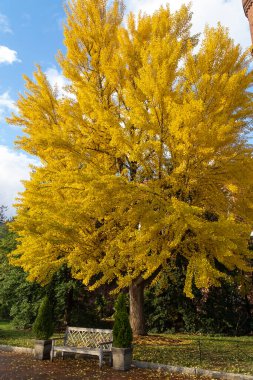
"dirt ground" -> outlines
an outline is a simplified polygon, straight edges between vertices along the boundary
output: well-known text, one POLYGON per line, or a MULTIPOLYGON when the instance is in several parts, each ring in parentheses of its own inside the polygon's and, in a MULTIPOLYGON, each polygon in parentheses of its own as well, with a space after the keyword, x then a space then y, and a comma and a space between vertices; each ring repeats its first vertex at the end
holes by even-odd
POLYGON ((0 380, 64 380, 68 379, 75 380, 120 380, 124 379, 133 380, 185 380, 194 380, 194 377, 185 376, 172 374, 151 370, 138 369, 134 368, 127 372, 114 371, 113 369, 106 365, 104 365, 102 369, 99 369, 98 360, 88 359, 63 359, 57 359, 53 362, 36 360, 30 355, 21 354, 10 352, 0 352, 0 380))

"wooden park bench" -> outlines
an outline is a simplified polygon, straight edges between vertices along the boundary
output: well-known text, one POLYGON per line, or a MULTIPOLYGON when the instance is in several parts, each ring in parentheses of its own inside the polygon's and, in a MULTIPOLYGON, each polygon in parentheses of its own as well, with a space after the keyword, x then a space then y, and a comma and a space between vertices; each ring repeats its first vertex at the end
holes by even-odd
POLYGON ((51 362, 57 352, 61 352, 63 357, 65 353, 72 353, 89 355, 94 356, 98 356, 99 360, 99 366, 101 369, 104 356, 109 356, 110 365, 112 362, 112 341, 113 339, 112 330, 98 329, 89 328, 73 327, 67 327, 65 333, 64 338, 58 338, 52 339, 52 346, 50 356, 51 362), (60 339, 63 340, 63 345, 56 345, 55 342, 60 339))

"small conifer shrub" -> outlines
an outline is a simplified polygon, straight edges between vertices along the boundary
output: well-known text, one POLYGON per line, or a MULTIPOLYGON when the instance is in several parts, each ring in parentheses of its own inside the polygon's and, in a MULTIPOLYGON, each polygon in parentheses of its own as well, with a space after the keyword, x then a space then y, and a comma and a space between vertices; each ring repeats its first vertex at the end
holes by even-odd
POLYGON ((45 296, 42 300, 42 301, 39 308, 37 316, 33 325, 33 331, 37 339, 45 340, 49 339, 52 335, 54 330, 53 322, 52 307, 49 300, 48 296, 45 296))
POLYGON ((118 297, 115 306, 115 317, 113 329, 113 347, 122 348, 127 348, 131 347, 132 342, 133 338, 132 331, 129 320, 129 318, 126 305, 126 298, 125 294, 120 293, 118 297))

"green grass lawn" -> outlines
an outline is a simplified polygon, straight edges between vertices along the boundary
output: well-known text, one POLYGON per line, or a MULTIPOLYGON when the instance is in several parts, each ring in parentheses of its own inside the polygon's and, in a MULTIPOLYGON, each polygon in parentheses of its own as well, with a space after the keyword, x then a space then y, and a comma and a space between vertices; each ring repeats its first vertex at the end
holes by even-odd
POLYGON ((15 329, 9 321, 0 321, 0 345, 9 345, 21 347, 33 347, 34 345, 34 336, 31 330, 19 330, 15 329))
POLYGON ((137 360, 149 361, 177 366, 196 367, 213 370, 247 374, 253 374, 253 337, 213 337, 200 335, 172 334, 161 334, 159 335, 151 335, 147 338, 139 339, 134 349, 134 358, 137 360))
MULTIPOLYGON (((166 334, 152 335, 145 337, 141 337, 134 341, 134 359, 177 366, 196 367, 220 371, 248 374, 253 375, 253 337, 222 337, 218 336, 214 337, 199 335, 175 334, 166 334)), ((33 347, 34 343, 34 336, 31 330, 16 330, 8 321, 0 321, 0 345, 8 345, 24 347, 33 347)))

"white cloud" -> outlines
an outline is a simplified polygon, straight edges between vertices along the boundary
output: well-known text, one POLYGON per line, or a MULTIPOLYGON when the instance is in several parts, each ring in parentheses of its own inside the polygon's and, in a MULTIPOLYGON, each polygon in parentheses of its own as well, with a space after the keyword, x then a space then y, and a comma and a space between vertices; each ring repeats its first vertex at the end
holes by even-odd
POLYGON ((11 112, 18 112, 18 109, 15 102, 10 96, 8 91, 7 91, 2 94, 0 94, 0 120, 1 120, 3 116, 11 112))
POLYGON ((17 52, 14 50, 12 50, 5 46, 1 45, 0 46, 0 64, 3 63, 11 64, 14 62, 21 62, 17 57, 17 52))
POLYGON ((11 112, 18 113, 18 107, 16 106, 16 102, 10 96, 8 91, 4 92, 5 93, 0 94, 0 121, 4 120, 5 117, 10 116, 11 112))
POLYGON ((10 28, 9 21, 6 15, 0 13, 0 31, 1 31, 5 33, 12 33, 11 26, 10 28))
MULTIPOLYGON (((193 21, 192 19, 193 27, 193 32, 196 33, 202 32, 206 24, 213 26, 217 25, 217 22, 220 21, 222 25, 228 27, 230 31, 230 35, 234 38, 236 42, 241 44, 245 48, 249 47, 251 44, 248 21, 244 14, 242 2, 237 0, 192 0, 193 21)), ((183 4, 188 4, 190 1, 180 0, 127 0, 128 9, 136 13, 140 11, 148 13, 151 13, 158 9, 162 5, 169 4, 172 11, 177 10, 183 4)))
POLYGON ((28 13, 24 12, 22 15, 21 20, 22 20, 21 25, 23 27, 28 27, 30 24, 31 19, 31 15, 28 13))
POLYGON ((64 89, 64 87, 68 85, 69 83, 67 79, 63 76, 61 72, 60 72, 55 68, 48 68, 45 72, 46 75, 49 82, 52 87, 57 89, 59 97, 60 96, 68 96, 67 92, 64 89))
POLYGON ((38 165, 38 163, 35 159, 31 158, 25 154, 14 150, 12 150, 5 146, 0 145, 0 205, 4 205, 8 207, 8 216, 11 216, 15 214, 15 210, 13 206, 12 206, 18 193, 19 192, 24 190, 23 183, 22 185, 21 180, 29 179, 30 168, 29 167, 30 164, 38 165))

